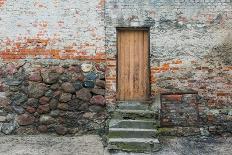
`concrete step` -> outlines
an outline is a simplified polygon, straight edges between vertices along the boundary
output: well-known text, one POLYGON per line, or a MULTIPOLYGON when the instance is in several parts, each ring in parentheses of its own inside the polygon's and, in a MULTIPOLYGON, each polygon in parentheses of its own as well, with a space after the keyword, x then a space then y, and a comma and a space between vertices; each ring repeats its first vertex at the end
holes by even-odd
POLYGON ((117 150, 135 152, 151 152, 160 150, 160 145, 158 139, 156 139, 157 135, 157 131, 156 129, 159 123, 158 118, 159 111, 152 109, 151 104, 133 101, 124 101, 118 103, 116 108, 114 112, 113 112, 111 116, 112 118, 109 123, 109 132, 108 136, 109 140, 109 150, 117 150))
POLYGON ((146 129, 153 129, 157 126, 156 123, 157 123, 154 119, 140 120, 126 120, 112 119, 111 121, 110 119, 109 126, 111 128, 131 128, 146 129))
POLYGON ((118 102, 116 109, 125 110, 151 110, 151 106, 149 105, 152 105, 147 103, 135 101, 125 101, 123 102, 118 102))
POLYGON ((110 138, 109 140, 109 144, 108 149, 111 150, 119 150, 131 152, 154 152, 160 150, 161 147, 158 139, 152 138, 110 138))
POLYGON ((109 128, 109 132, 108 137, 111 138, 153 138, 157 136, 157 130, 155 129, 145 129, 129 128, 109 128))
POLYGON ((154 118, 155 114, 154 111, 148 110, 124 110, 118 109, 112 114, 112 118, 115 119, 130 119, 134 120, 139 119, 150 119, 154 118))

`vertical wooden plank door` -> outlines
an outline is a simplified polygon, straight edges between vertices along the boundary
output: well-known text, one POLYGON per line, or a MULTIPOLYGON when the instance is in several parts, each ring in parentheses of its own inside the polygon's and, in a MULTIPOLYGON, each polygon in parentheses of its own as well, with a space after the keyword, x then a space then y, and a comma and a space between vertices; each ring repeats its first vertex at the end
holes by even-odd
POLYGON ((118 45, 118 60, 117 67, 118 71, 117 78, 117 100, 122 101, 143 101, 147 100, 150 93, 149 72, 149 67, 148 63, 149 57, 149 38, 147 30, 138 30, 134 29, 128 30, 123 29, 118 31, 117 35, 118 39, 117 43, 118 45))

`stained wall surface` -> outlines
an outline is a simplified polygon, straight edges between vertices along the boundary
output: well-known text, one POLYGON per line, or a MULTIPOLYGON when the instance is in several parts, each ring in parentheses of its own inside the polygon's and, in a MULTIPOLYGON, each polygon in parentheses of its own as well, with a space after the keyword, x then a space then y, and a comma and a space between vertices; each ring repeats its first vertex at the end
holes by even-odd
POLYGON ((36 0, 35 1, 25 0, 5 0, 0 3, 0 30, 1 28, 0 37, 1 42, 0 44, 1 58, 6 59, 33 58, 40 58, 69 59, 81 58, 90 59, 94 58, 99 59, 104 58, 104 46, 105 42, 104 29, 104 0, 77 0, 79 1, 71 0, 64 1, 52 0, 51 1, 45 0, 40 1, 36 0))
POLYGON ((150 44, 151 88, 153 97, 161 93, 161 125, 166 126, 180 126, 179 123, 183 126, 189 126, 188 123, 181 123, 182 120, 186 121, 199 122, 196 126, 203 124, 207 124, 211 131, 220 130, 226 130, 231 131, 231 127, 232 85, 231 81, 232 75, 232 30, 232 2, 229 0, 199 0, 195 1, 189 0, 170 0, 166 1, 158 0, 109 0, 106 4, 105 14, 106 18, 106 51, 111 70, 107 74, 106 82, 111 84, 107 92, 113 97, 116 92, 116 69, 114 64, 117 58, 116 41, 116 31, 115 27, 150 27, 150 44), (190 117, 186 118, 188 112, 190 117), (189 98, 193 100, 185 100, 189 98))
POLYGON ((200 128, 214 133, 227 131, 231 133, 232 125, 232 86, 231 82, 232 76, 232 0, 226 0, 123 0, 68 0, 64 1, 52 0, 33 1, 25 0, 0 0, 0 102, 1 110, 0 121, 1 131, 6 134, 17 133, 56 132, 60 134, 94 131, 102 132, 107 117, 106 106, 116 102, 117 87, 116 83, 117 73, 117 27, 145 27, 150 29, 150 70, 151 98, 160 94, 161 106, 161 126, 171 128, 179 127, 178 129, 187 128, 192 131, 200 132, 200 128))
POLYGON ((55 132, 62 135, 79 133, 81 134, 90 132, 101 133, 105 126, 105 122, 107 115, 105 108, 105 79, 104 75, 105 69, 105 38, 104 15, 104 6, 105 2, 102 0, 67 0, 63 1, 57 0, 5 0, 0 2, 0 86, 0 129, 2 134, 29 134, 55 132))

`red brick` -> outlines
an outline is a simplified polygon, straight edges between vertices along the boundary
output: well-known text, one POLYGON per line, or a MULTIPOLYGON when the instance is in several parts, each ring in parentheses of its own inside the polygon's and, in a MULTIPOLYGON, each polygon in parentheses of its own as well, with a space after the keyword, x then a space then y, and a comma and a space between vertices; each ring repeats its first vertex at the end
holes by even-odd
POLYGON ((182 97, 182 95, 163 95, 162 97, 167 100, 172 101, 181 101, 182 97))

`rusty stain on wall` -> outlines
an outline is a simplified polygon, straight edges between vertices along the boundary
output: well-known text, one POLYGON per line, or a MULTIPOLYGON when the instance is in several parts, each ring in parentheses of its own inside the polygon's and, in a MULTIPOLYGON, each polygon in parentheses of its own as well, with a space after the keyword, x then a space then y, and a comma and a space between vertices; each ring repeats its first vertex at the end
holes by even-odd
POLYGON ((216 66, 221 65, 232 66, 232 36, 232 32, 229 32, 222 41, 222 42, 217 45, 215 45, 206 57, 206 58, 211 65, 216 66))
POLYGON ((2 7, 6 2, 6 0, 0 0, 0 7, 2 7))

